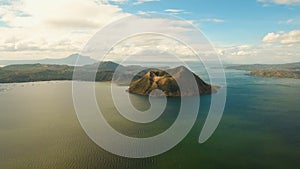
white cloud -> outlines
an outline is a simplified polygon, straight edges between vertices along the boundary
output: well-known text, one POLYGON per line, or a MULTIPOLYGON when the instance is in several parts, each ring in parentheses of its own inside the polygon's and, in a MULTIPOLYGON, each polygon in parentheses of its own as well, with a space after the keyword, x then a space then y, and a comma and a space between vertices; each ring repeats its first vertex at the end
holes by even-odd
MULTIPOLYGON (((131 15, 124 12, 117 6, 107 4, 104 0, 95 2, 94 0, 55 0, 42 2, 33 0, 17 0, 14 4, 6 6, 0 6, 0 15, 7 15, 2 17, 2 21, 6 22, 9 27, 0 27, 0 32, 2 36, 0 40, 0 59, 27 59, 56 58, 65 57, 70 54, 79 52, 93 35, 103 26, 120 18, 131 15)), ((178 54, 186 57, 190 51, 166 40, 162 40, 158 38, 150 39, 146 41, 142 38, 136 38, 132 45, 129 49, 128 46, 115 48, 115 55, 128 54, 144 54, 149 53, 149 49, 159 48, 159 50, 169 51, 173 51, 178 54), (173 49, 176 45, 176 50, 173 49)), ((190 31, 187 25, 193 21, 181 21, 168 18, 145 18, 143 19, 136 19, 139 24, 146 28, 151 28, 151 30, 163 31, 171 33, 178 34, 190 31)), ((117 34, 121 33, 120 28, 125 31, 135 30, 135 27, 126 27, 126 23, 111 33, 104 35, 112 37, 117 34)), ((104 50, 101 45, 96 49, 104 50)), ((181 40, 185 40, 186 36, 181 36, 181 40)))
POLYGON ((224 23, 225 21, 225 20, 214 18, 206 18, 208 19, 204 19, 201 21, 208 22, 220 23, 224 23))
POLYGON ((264 42, 270 43, 274 43, 289 44, 300 43, 300 30, 294 30, 287 33, 281 32, 283 33, 276 33, 272 32, 267 34, 262 40, 264 42))
POLYGON ((153 2, 158 2, 161 0, 138 0, 132 4, 135 5, 139 5, 144 3, 153 2))
POLYGON ((1 36, 0 43, 0 59, 22 59, 26 58, 30 59, 34 58, 51 57, 64 57, 74 52, 79 52, 88 39, 99 29, 106 24, 115 20, 130 15, 125 13, 117 6, 106 4, 92 0, 53 0, 49 1, 23 0, 15 0, 10 4, 4 5, 0 5, 0 20, 9 26, 0 27, 0 32, 1 36))
POLYGON ((115 59, 122 58, 122 56, 133 56, 135 60, 137 57, 143 58, 144 62, 147 59, 154 60, 157 58, 156 60, 163 61, 169 60, 169 61, 174 59, 166 58, 166 54, 170 55, 171 54, 175 55, 181 58, 187 59, 194 56, 194 54, 192 50, 178 41, 165 36, 152 34, 145 34, 143 35, 139 35, 131 37, 128 39, 126 39, 115 46, 109 55, 110 59, 114 58, 115 59))
POLYGON ((129 2, 129 0, 95 0, 93 1, 99 4, 103 4, 108 5, 113 3, 114 4, 123 4, 127 2, 129 2))
POLYGON ((300 30, 295 30, 287 33, 283 32, 275 33, 268 33, 261 41, 266 43, 255 45, 242 45, 227 47, 219 47, 218 52, 226 62, 233 63, 249 64, 258 63, 283 63, 296 62, 300 62, 300 56, 299 58, 300 48, 300 30))
POLYGON ((165 12, 172 13, 173 14, 177 14, 185 12, 183 11, 185 10, 175 9, 166 9, 165 12))
POLYGON ((286 24, 289 24, 294 22, 294 20, 292 19, 288 19, 287 21, 286 19, 286 24))
POLYGON ((277 23, 279 24, 292 25, 299 25, 299 24, 298 20, 292 19, 287 19, 285 20, 281 20, 277 23))
POLYGON ((300 45, 298 44, 291 45, 271 44, 262 44, 258 45, 246 45, 236 46, 224 48, 219 48, 219 53, 223 59, 225 61, 229 63, 245 64, 264 63, 269 64, 267 63, 272 63, 276 64, 281 63, 300 62, 300 56, 299 58, 300 49, 300 45))
POLYGON ((272 4, 287 5, 300 5, 300 0, 258 0, 258 2, 261 2, 267 4, 274 3, 272 4))
MULTIPOLYGON (((191 50, 173 38, 175 37, 185 42, 189 42, 193 47, 197 45, 195 42, 198 37, 190 37, 195 32, 199 33, 199 31, 194 29, 191 25, 189 21, 185 21, 168 18, 152 18, 136 16, 131 16, 127 21, 123 21, 115 23, 118 26, 102 30, 101 33, 94 35, 95 39, 92 39, 93 43, 89 44, 82 54, 87 55, 96 58, 103 55, 100 54, 112 48, 111 43, 108 43, 101 45, 98 44, 103 43, 103 39, 106 39, 107 42, 116 42, 120 40, 120 37, 124 39, 114 47, 110 54, 108 59, 119 60, 125 57, 135 55, 137 59, 139 55, 141 59, 149 56, 147 59, 153 60, 153 57, 160 57, 161 59, 156 60, 160 60, 165 58, 166 53, 171 53, 182 57, 186 59, 193 55, 194 55, 191 50), (159 34, 154 33, 159 31, 159 34), (106 37, 108 33, 110 36, 106 37)), ((205 44, 198 45, 202 47, 200 51, 204 53, 205 44)), ((200 42, 204 43, 203 40, 200 42)))
POLYGON ((108 0, 111 2, 122 4, 129 1, 130 0, 108 0))
MULTIPOLYGON (((39 1, 33 0, 17 0, 10 4, 0 6, 0 21, 4 22, 10 27, 0 27, 0 59, 37 59, 49 57, 55 58, 64 57, 75 52, 79 52, 89 39, 103 26, 117 19, 130 15, 124 12, 117 6, 108 4, 109 1, 102 0, 96 2, 93 0, 50 0, 39 1)), ((218 51, 226 61, 240 63, 253 63, 288 62, 299 61, 300 45, 299 30, 288 32, 270 33, 264 37, 263 42, 270 42, 255 46, 241 46, 226 48, 219 48, 218 51)), ((121 54, 140 55, 153 55, 153 49, 160 51, 171 52, 180 55, 188 60, 190 55, 192 54, 190 50, 176 41, 156 36, 151 37, 137 37, 116 47, 112 52, 116 57, 121 54)), ((140 24, 147 28, 164 29, 169 32, 181 34, 190 31, 186 26, 190 21, 185 22, 170 19, 154 18, 139 19, 140 24)), ((213 18, 209 18, 204 21, 211 22, 222 23, 224 20, 213 18)), ((132 30, 136 28, 132 27, 126 27, 126 24, 121 26, 123 30, 132 30)), ((187 36, 182 36, 181 41, 189 40, 187 36)), ((140 4, 151 0, 139 0, 140 4)), ((161 52, 157 57, 165 56, 165 53, 161 52)), ((114 0, 121 3, 126 1, 118 0, 114 0)), ((107 36, 115 36, 113 33, 107 36)), ((199 45, 194 43, 192 47, 199 45)), ((203 50, 207 47, 203 45, 203 50)), ((205 54, 209 55, 209 51, 205 54)))

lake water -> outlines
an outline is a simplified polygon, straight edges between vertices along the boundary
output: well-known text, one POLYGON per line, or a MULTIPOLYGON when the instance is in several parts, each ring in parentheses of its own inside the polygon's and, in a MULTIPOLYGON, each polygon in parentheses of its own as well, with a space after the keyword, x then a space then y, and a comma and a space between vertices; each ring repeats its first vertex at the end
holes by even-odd
MULTIPOLYGON (((158 156, 142 159, 130 159, 110 154, 99 147, 85 134, 78 121, 73 107, 71 86, 71 82, 42 82, 19 84, 0 84, 0 169, 64 169, 68 168, 77 169, 140 169, 144 168, 151 169, 220 169, 231 169, 235 168, 244 169, 262 168, 283 169, 295 169, 300 167, 300 144, 300 80, 286 79, 271 79, 246 76, 244 71, 226 70, 228 89, 226 108, 218 128, 211 138, 203 144, 198 144, 198 138, 207 114, 210 96, 201 96, 201 107, 196 123, 186 138, 179 144, 171 150, 158 156)), ((135 125, 124 120, 113 107, 112 103, 106 102, 103 105, 104 114, 110 124, 117 130, 125 134, 138 137, 144 137, 154 135, 163 131, 169 127, 177 116, 176 111, 179 101, 178 99, 170 99, 165 113, 160 119, 148 125, 135 125)), ((98 97, 110 91, 109 83, 97 83, 96 89, 98 97)), ((141 109, 145 109, 149 104, 146 98, 132 95, 132 98, 141 109)))

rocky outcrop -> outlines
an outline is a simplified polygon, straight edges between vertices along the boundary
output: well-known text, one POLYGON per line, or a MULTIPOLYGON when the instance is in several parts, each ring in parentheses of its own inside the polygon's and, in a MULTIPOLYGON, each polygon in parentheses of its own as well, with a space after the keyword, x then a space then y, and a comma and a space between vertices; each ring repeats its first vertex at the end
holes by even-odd
POLYGON ((200 95, 209 94, 217 92, 219 87, 213 86, 205 82, 192 72, 184 66, 180 66, 173 69, 164 70, 160 70, 156 69, 150 70, 142 77, 130 83, 129 90, 128 88, 129 93, 137 94, 141 95, 162 96, 162 95, 169 96, 193 96, 200 95), (177 82, 183 86, 182 92, 179 87, 177 82), (194 80, 195 79, 197 85, 192 85, 194 80))

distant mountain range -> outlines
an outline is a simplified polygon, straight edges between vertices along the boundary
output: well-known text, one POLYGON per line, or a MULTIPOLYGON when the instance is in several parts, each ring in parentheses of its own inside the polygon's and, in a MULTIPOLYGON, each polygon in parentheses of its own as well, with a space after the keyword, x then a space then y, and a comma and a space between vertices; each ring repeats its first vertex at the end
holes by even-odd
POLYGON ((129 66, 125 66, 109 61, 104 62, 100 62, 88 65, 80 66, 74 66, 51 64, 24 64, 10 65, 0 68, 0 83, 10 83, 29 82, 42 81, 65 80, 70 80, 89 81, 94 80, 99 82, 104 81, 112 81, 117 84, 122 85, 130 85, 129 92, 142 95, 149 95, 152 90, 159 89, 163 91, 168 96, 190 96, 214 93, 219 88, 206 83, 184 66, 177 67, 172 69, 167 69, 173 76, 167 73, 165 69, 149 68, 136 65, 129 66), (195 93, 196 89, 191 86, 190 79, 187 78, 192 74, 196 81, 199 92, 195 93), (178 80, 187 86, 185 91, 180 91, 177 85, 178 80), (73 78, 74 68, 76 68, 76 76, 73 78), (96 73, 95 78, 90 76, 96 73), (117 72, 116 69, 120 69, 117 72))
POLYGON ((86 65, 95 63, 98 61, 89 57, 80 55, 81 54, 73 54, 65 58, 54 59, 46 58, 48 59, 34 60, 0 60, 0 65, 5 66, 9 65, 24 64, 48 64, 63 65, 67 65, 71 66, 75 65, 77 58, 80 58, 80 65, 86 65))
POLYGON ((226 68, 230 69, 243 70, 252 71, 266 69, 289 69, 291 70, 300 69, 300 62, 297 62, 293 63, 277 64, 256 64, 240 65, 229 66, 226 68))
MULTIPOLYGON (((41 81, 64 80, 72 80, 73 78, 74 66, 63 65, 53 64, 41 64, 18 64, 0 67, 0 83, 9 83, 30 82, 41 81)), ((75 80, 81 80, 86 81, 90 80, 89 75, 97 70, 96 77, 95 81, 111 81, 115 75, 114 82, 125 85, 130 83, 132 76, 135 75, 134 78, 135 79, 139 78, 145 74, 149 69, 144 67, 135 65, 131 66, 123 66, 116 63, 109 61, 104 62, 100 62, 88 65, 80 66, 76 67, 79 72, 79 77, 75 80), (117 68, 121 71, 115 72, 117 68)))
MULTIPOLYGON (((73 76, 74 66, 79 57, 81 65, 77 65, 82 74, 82 76, 75 80, 86 80, 86 75, 92 72, 98 71, 97 72, 95 81, 111 81, 113 76, 115 77, 114 82, 121 84, 128 85, 131 81, 132 75, 135 75, 134 80, 141 78, 149 71, 156 68, 146 67, 137 65, 125 66, 109 61, 99 63, 94 59, 77 54, 73 54, 68 57, 60 59, 25 60, 12 61, 6 60, 0 60, 0 65, 9 65, 4 67, 0 67, 0 83, 30 82, 37 81, 64 80, 72 80, 73 76), (119 70, 116 74, 115 70, 118 68, 119 70)), ((228 66, 227 69, 246 70, 251 72, 247 75, 256 76, 282 78, 291 78, 300 79, 300 62, 295 63, 281 64, 264 64, 242 65, 228 66)), ((167 68, 160 67, 160 69, 165 69, 167 68)))
POLYGON ((229 69, 244 70, 249 71, 251 72, 247 75, 256 76, 266 77, 275 78, 289 78, 300 79, 300 62, 294 62, 296 63, 277 64, 262 64, 244 65, 230 66, 226 67, 229 69))

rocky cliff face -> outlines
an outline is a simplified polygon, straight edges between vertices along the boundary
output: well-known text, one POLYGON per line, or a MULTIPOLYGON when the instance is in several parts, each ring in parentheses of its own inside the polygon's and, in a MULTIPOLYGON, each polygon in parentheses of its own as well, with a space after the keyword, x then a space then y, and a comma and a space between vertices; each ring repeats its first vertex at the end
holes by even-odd
POLYGON ((196 75, 184 66, 180 66, 173 69, 169 69, 165 71, 156 69, 150 70, 142 77, 130 83, 129 90, 130 93, 143 95, 160 96, 164 95, 169 96, 193 96, 207 94, 215 93, 219 87, 213 86, 206 83, 196 75), (177 82, 185 87, 181 92, 177 82), (195 79, 197 85, 192 85, 193 80, 191 77, 195 79))

